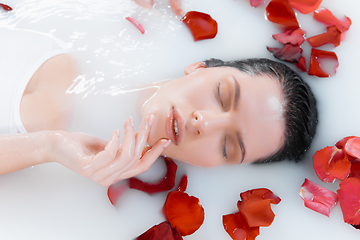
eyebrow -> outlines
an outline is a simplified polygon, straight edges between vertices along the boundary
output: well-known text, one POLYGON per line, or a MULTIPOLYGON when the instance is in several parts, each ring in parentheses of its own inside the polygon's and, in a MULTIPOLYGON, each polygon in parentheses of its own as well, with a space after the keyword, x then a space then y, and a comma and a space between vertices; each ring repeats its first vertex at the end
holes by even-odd
POLYGON ((242 153, 242 158, 240 162, 241 163, 243 162, 245 157, 245 153, 246 153, 244 144, 241 134, 238 132, 236 132, 236 135, 238 143, 242 153))
MULTIPOLYGON (((233 110, 235 110, 238 108, 240 97, 240 86, 238 82, 234 76, 234 91, 235 91, 233 103, 233 110)), ((236 135, 238 143, 242 153, 242 158, 240 163, 244 162, 245 154, 246 153, 244 143, 241 135, 240 132, 236 132, 236 135)))
POLYGON ((237 110, 236 109, 238 106, 239 101, 240 97, 240 88, 239 84, 235 78, 234 79, 234 89, 235 91, 233 103, 233 110, 237 110))

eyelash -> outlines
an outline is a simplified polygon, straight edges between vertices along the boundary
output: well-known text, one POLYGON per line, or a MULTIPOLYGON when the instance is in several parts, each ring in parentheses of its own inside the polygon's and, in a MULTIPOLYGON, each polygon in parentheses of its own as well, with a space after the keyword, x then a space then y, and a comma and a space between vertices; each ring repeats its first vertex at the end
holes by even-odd
POLYGON ((227 158, 226 147, 226 136, 224 136, 224 143, 222 149, 224 159, 225 158, 227 158))

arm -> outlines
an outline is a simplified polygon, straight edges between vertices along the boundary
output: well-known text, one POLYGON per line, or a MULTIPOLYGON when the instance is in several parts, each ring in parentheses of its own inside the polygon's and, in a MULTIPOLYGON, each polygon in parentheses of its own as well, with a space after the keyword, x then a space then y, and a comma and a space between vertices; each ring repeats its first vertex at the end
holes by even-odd
POLYGON ((114 131, 109 142, 93 136, 81 133, 73 133, 61 131, 48 131, 31 133, 25 134, 0 136, 0 174, 4 174, 42 163, 51 162, 57 162, 70 169, 104 186, 108 186, 120 180, 134 176, 147 171, 149 168, 167 146, 169 145, 170 141, 166 139, 160 139, 155 145, 150 148, 145 146, 151 127, 153 116, 144 118, 136 135, 130 118, 125 124, 125 136, 121 145, 119 137, 120 131, 114 131))

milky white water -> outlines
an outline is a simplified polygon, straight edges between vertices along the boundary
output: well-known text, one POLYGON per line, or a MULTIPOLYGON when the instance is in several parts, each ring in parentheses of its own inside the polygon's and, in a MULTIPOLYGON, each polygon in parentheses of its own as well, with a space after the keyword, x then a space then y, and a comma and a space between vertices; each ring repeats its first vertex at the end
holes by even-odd
MULTIPOLYGON (((219 24, 219 35, 213 40, 194 42, 187 28, 170 11, 166 0, 159 0, 152 11, 143 10, 129 0, 2 0, 15 9, 11 13, 0 12, 0 27, 36 31, 61 40, 63 45, 79 60, 83 74, 77 80, 77 88, 72 89, 79 99, 72 130, 83 131, 108 139, 112 130, 121 127, 128 116, 121 112, 133 112, 135 123, 139 124, 134 107, 138 91, 123 94, 128 90, 148 83, 182 76, 184 67, 193 62, 213 57, 229 60, 253 57, 272 57, 264 46, 278 46, 270 35, 280 32, 274 25, 264 19, 264 8, 252 9, 247 0, 184 0, 184 11, 194 10, 209 13, 219 24), (143 35, 125 19, 129 15, 143 24, 147 32, 143 35), (82 113, 86 113, 92 118, 82 119, 82 113)), ((340 207, 336 206, 329 219, 304 207, 298 190, 305 177, 336 192, 337 184, 323 184, 313 172, 311 156, 319 149, 333 144, 344 136, 360 134, 360 82, 358 71, 360 17, 358 11, 360 4, 355 0, 340 1, 324 0, 322 4, 341 18, 345 13, 353 22, 344 42, 334 50, 338 56, 340 65, 335 76, 327 79, 303 76, 311 86, 318 100, 319 114, 319 126, 312 146, 302 163, 285 162, 259 165, 224 166, 210 169, 194 167, 179 163, 178 177, 185 173, 189 176, 188 193, 198 197, 205 210, 205 222, 196 233, 183 239, 230 239, 222 226, 222 215, 235 212, 239 193, 254 188, 264 187, 270 189, 282 198, 281 204, 272 207, 277 217, 270 227, 260 229, 261 233, 257 239, 296 240, 346 239, 351 240, 360 238, 360 232, 343 222, 340 207)), ((167 193, 151 196, 135 190, 128 191, 114 208, 107 199, 107 189, 55 163, 43 165, 9 174, 0 176, 0 239, 68 239, 72 240, 85 239, 127 240, 132 239, 164 219, 160 211, 167 193)), ((311 16, 300 16, 299 21, 310 36, 318 34, 326 28, 314 21, 311 16)), ((165 173, 162 162, 158 162, 143 178, 155 180, 157 175, 165 173)), ((304 56, 311 52, 305 43, 304 56)))

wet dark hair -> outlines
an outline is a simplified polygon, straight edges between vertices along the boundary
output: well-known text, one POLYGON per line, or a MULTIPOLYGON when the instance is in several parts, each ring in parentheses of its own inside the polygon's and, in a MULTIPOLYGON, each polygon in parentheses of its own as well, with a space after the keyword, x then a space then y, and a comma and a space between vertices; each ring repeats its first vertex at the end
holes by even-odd
POLYGON ((276 153, 263 159, 258 159, 258 162, 271 162, 286 159, 299 161, 307 150, 308 150, 315 134, 317 122, 317 114, 316 101, 307 83, 302 80, 300 76, 285 64, 267 59, 259 58, 253 58, 255 59, 250 59, 235 61, 229 61, 225 62, 218 59, 212 59, 204 61, 207 67, 216 67, 225 66, 234 67, 252 76, 265 75, 278 80, 282 87, 285 104, 284 106, 285 132, 284 144, 276 153))

